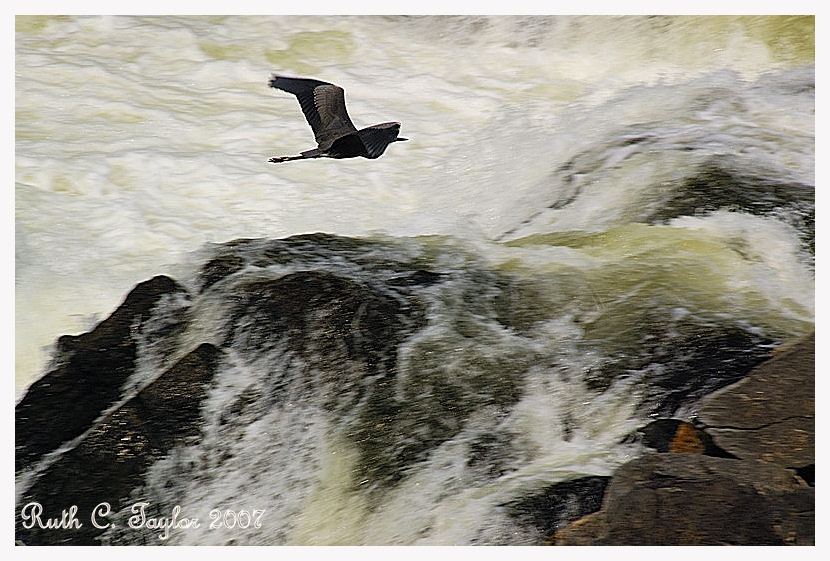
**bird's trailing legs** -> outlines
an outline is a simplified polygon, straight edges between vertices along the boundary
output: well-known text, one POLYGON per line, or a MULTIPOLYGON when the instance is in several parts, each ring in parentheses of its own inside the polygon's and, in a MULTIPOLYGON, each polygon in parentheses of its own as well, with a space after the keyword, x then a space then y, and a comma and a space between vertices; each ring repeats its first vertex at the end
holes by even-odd
POLYGON ((322 156, 322 151, 318 148, 308 150, 300 153, 300 155, 294 156, 288 156, 274 157, 267 160, 272 163, 278 163, 302 159, 307 159, 318 158, 322 156))
POLYGON ((284 162, 301 159, 305 159, 305 157, 301 155, 297 156, 288 156, 274 157, 267 160, 272 163, 279 163, 284 162))

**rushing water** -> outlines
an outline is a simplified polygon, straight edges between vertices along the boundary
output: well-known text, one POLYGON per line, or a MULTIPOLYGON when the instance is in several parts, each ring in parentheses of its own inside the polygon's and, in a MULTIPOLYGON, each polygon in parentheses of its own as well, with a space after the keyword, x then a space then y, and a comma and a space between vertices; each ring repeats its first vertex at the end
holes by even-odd
MULTIPOLYGON (((275 370, 294 380, 282 354, 232 354, 205 408, 204 442, 153 467, 147 490, 159 498, 173 488, 184 511, 218 504, 267 509, 283 522, 255 543, 523 543, 537 538, 518 535, 501 508, 525 491, 581 474, 604 475, 638 451, 619 442, 648 415, 682 413, 690 395, 709 386, 706 354, 734 363, 743 352, 814 329, 814 27, 812 18, 746 17, 244 17, 17 17, 16 25, 16 385, 18 396, 44 370, 57 335, 86 331, 111 311, 135 283, 164 272, 195 288, 203 262, 230 253, 269 280, 311 268, 365 283, 393 283, 402 270, 434 270, 444 282, 411 287, 426 304, 424 324, 400 342, 395 393, 401 432, 416 440, 411 457, 389 461, 400 442, 380 442, 374 450, 355 449, 343 436, 371 422, 356 412, 333 417, 322 412, 318 397, 297 400, 287 383, 288 405, 275 405, 267 379, 275 370), (294 97, 266 86, 273 71, 322 79, 344 86, 352 119, 358 127, 396 119, 410 142, 392 145, 379 160, 319 160, 270 165, 267 158, 307 150, 314 142, 294 97), (246 392, 257 405, 229 429, 218 421, 230 403, 246 392), (314 231, 361 239, 314 237, 290 250, 270 240, 314 231), (204 466, 188 483, 175 476, 197 459, 222 466, 223 479, 204 466), (484 471, 469 458, 480 449, 493 450, 484 471), (698 384, 674 399, 678 376, 698 384), (293 254, 292 262, 266 260, 274 250, 293 254), (376 478, 360 491, 357 472, 376 478), (217 245, 237 238, 260 239, 228 247, 217 245)), ((218 318, 248 279, 222 283, 193 302, 194 324, 180 350, 230 337, 218 318)), ((175 536, 174 543, 229 543, 236 535, 190 531, 175 536)))

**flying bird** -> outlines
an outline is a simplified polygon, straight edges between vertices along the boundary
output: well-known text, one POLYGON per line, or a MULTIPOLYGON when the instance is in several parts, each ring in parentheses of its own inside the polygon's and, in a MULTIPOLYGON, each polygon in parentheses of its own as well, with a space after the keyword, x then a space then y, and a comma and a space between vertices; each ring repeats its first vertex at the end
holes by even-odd
POLYGON ((344 90, 333 84, 313 79, 291 77, 274 74, 269 81, 270 86, 295 95, 318 144, 317 148, 302 152, 297 156, 285 156, 272 158, 268 161, 276 163, 294 160, 326 157, 331 158, 350 158, 360 156, 371 159, 379 158, 392 142, 409 140, 398 136, 401 124, 397 122, 388 122, 374 125, 358 130, 353 124, 346 110, 344 90))

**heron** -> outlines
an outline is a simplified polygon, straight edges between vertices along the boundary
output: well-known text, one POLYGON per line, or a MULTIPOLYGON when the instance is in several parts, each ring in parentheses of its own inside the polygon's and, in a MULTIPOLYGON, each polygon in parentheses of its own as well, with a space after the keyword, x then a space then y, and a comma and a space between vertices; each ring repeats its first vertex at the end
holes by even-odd
POLYGON ((273 157, 268 161, 275 163, 304 159, 327 157, 332 158, 350 158, 359 156, 370 159, 375 159, 382 155, 390 143, 409 140, 398 136, 401 122, 388 122, 374 125, 358 130, 353 124, 346 110, 344 90, 339 86, 315 79, 294 77, 273 74, 269 82, 270 86, 287 92, 296 96, 307 121, 313 132, 318 146, 294 156, 273 157))

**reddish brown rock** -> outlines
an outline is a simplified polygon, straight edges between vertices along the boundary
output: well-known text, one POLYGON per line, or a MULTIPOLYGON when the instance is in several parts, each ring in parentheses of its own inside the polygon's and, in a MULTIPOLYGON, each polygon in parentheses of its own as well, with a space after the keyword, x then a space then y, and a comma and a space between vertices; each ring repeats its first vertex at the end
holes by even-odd
POLYGON ((702 454, 720 457, 735 457, 715 445, 710 435, 699 427, 689 422, 678 419, 657 419, 644 427, 640 428, 629 439, 640 443, 659 452, 685 453, 702 454))

